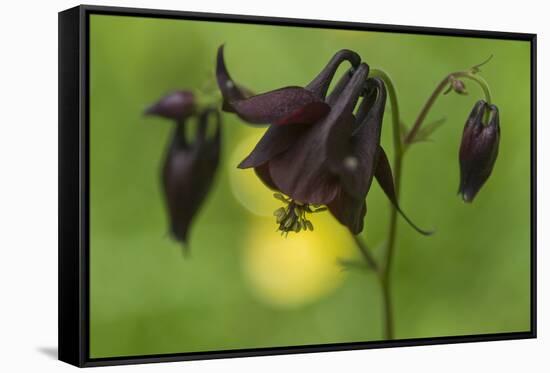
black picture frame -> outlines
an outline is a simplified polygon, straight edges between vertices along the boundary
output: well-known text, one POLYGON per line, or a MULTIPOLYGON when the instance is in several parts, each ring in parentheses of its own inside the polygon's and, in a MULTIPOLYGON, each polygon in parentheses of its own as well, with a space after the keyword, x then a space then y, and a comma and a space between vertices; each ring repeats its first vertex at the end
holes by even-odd
POLYGON ((59 244, 58 248, 59 268, 59 360, 81 367, 239 357, 392 347, 536 338, 536 130, 536 34, 405 26, 236 15, 81 5, 59 13, 59 224, 59 244), (529 331, 521 332, 408 339, 354 343, 346 343, 270 348, 264 348, 139 356, 125 356, 110 358, 90 358, 88 338, 89 334, 89 216, 89 91, 89 17, 93 14, 99 14, 193 20, 252 24, 309 27, 387 32, 529 41, 531 48, 531 271, 531 323, 529 331))

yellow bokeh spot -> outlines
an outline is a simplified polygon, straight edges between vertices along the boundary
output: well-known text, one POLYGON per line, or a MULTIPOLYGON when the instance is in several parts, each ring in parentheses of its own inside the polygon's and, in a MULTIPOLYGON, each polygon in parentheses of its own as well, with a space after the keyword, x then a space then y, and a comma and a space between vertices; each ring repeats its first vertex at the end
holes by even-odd
POLYGON ((265 129, 246 137, 237 145, 230 156, 229 167, 229 176, 232 192, 236 199, 250 212, 256 215, 263 216, 272 216, 274 210, 280 206, 280 202, 273 198, 273 191, 266 187, 256 175, 253 169, 240 169, 236 167, 253 149, 265 131, 265 129))
POLYGON ((288 308, 297 307, 314 301, 328 294, 340 286, 346 274, 339 263, 339 259, 349 258, 355 255, 353 242, 347 230, 342 226, 327 212, 311 215, 310 219, 313 223, 315 230, 297 233, 292 232, 286 237, 282 237, 280 233, 275 231, 277 227, 273 217, 269 219, 265 218, 257 219, 251 222, 251 231, 246 243, 243 257, 245 274, 255 295, 263 302, 273 306, 288 308))

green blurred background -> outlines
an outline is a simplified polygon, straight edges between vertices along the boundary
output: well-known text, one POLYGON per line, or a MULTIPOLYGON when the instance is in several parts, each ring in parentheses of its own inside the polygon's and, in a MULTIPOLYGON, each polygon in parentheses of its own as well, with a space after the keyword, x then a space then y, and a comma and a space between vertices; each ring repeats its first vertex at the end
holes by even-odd
MULTIPOLYGON (((281 238, 275 231, 272 211, 279 206, 250 170, 236 170, 237 163, 247 154, 265 129, 249 127, 231 115, 224 115, 222 161, 215 185, 191 230, 191 258, 183 258, 180 247, 169 239, 159 177, 161 163, 171 124, 165 120, 142 117, 143 109, 171 90, 214 86, 213 72, 216 48, 226 42, 226 64, 235 79, 258 93, 287 85, 305 85, 339 48, 356 50, 372 68, 382 68, 391 75, 397 87, 403 120, 409 125, 437 83, 450 71, 466 69, 494 55, 482 73, 491 86, 494 101, 500 107, 502 136, 499 157, 492 176, 473 204, 466 206, 456 194, 458 183, 458 148, 464 120, 482 91, 467 80, 470 96, 441 96, 427 121, 447 117, 445 124, 432 137, 434 141, 413 146, 405 159, 401 205, 418 224, 438 230, 432 237, 421 237, 400 220, 393 278, 393 288, 397 339, 521 331, 530 330, 530 274, 530 47, 527 42, 483 39, 232 24, 100 15, 92 15, 90 31, 90 214, 90 353, 92 358, 137 355, 378 340, 382 337, 380 293, 374 275, 355 270, 343 270, 338 259, 359 257, 347 233, 326 212, 312 217, 317 230, 281 238)), ((375 183, 368 197, 369 210, 363 235, 378 255, 387 230, 389 204, 375 183)), ((391 154, 391 116, 387 112, 382 142, 391 154)))

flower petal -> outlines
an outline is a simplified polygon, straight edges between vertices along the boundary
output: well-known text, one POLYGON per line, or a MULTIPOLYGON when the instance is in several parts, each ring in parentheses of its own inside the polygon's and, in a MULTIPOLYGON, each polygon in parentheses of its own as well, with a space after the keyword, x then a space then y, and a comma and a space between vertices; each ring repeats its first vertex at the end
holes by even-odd
MULTIPOLYGON (((331 171, 339 176, 344 189, 348 194, 357 199, 365 199, 372 183, 381 131, 386 96, 386 92, 382 81, 367 79, 367 86, 370 85, 371 90, 361 102, 357 114, 356 125, 352 128, 346 129, 342 126, 334 127, 328 143, 328 155, 331 171), (350 140, 344 143, 341 139, 346 135, 341 131, 348 131, 350 140)), ((337 110, 335 105, 333 111, 337 110)))
POLYGON ((338 192, 340 183, 338 175, 330 171, 328 157, 333 149, 344 149, 348 146, 353 122, 352 110, 358 97, 362 90, 363 84, 368 73, 368 66, 361 64, 329 114, 321 121, 310 127, 293 145, 270 161, 270 171, 274 182, 281 191, 297 201, 308 203, 326 204, 332 202, 338 192))
POLYGON ((330 108, 325 102, 312 92, 301 87, 286 87, 255 96, 250 96, 250 91, 241 87, 231 78, 224 61, 224 45, 218 48, 216 72, 217 81, 224 100, 222 108, 226 111, 235 112, 240 118, 249 123, 256 124, 278 124, 283 125, 294 124, 313 123, 327 114, 330 108))
POLYGON ((250 95, 250 90, 243 88, 234 81, 227 70, 224 59, 224 45, 221 45, 218 49, 217 55, 216 74, 217 83, 224 99, 223 106, 223 111, 233 111, 231 102, 244 99, 250 95))
POLYGON ((357 68, 361 61, 360 57, 356 52, 344 49, 339 51, 334 55, 326 66, 305 88, 314 93, 318 97, 324 99, 333 78, 340 64, 345 61, 349 61, 354 68, 357 68))
POLYGON ((254 168, 254 170, 259 179, 269 188, 273 190, 278 191, 278 190, 271 177, 269 169, 269 162, 268 162, 254 168))
POLYGON ((311 92, 301 87, 287 87, 254 96, 241 100, 229 102, 233 109, 238 116, 246 122, 256 124, 273 124, 278 125, 301 124, 306 124, 313 123, 325 116, 330 111, 330 107, 311 92))
POLYGON ((288 148, 299 140, 300 136, 307 132, 308 126, 270 126, 263 136, 252 151, 238 166, 238 167, 242 169, 260 166, 282 152, 288 149, 288 148))
MULTIPOLYGON (((305 168, 301 169, 294 167, 291 172, 284 172, 285 167, 288 163, 288 159, 294 155, 301 155, 291 152, 285 152, 271 160, 269 170, 273 181, 279 190, 293 199, 302 203, 321 204, 327 204, 333 201, 339 190, 340 186, 337 178, 333 175, 327 172, 319 172, 319 169, 311 169, 305 168), (301 180, 296 178, 296 169, 301 175, 301 180), (286 155, 290 153, 290 157, 286 155)), ((296 158, 297 164, 304 165, 303 159, 296 158)))
POLYGON ((326 102, 332 107, 337 100, 340 95, 351 79, 355 70, 354 68, 350 68, 342 75, 336 85, 332 90, 330 94, 326 97, 326 102))
POLYGON ((327 205, 328 209, 337 220, 343 225, 348 227, 353 234, 358 234, 362 232, 364 224, 364 220, 367 209, 365 200, 357 200, 353 198, 346 193, 342 191, 332 202, 327 205))

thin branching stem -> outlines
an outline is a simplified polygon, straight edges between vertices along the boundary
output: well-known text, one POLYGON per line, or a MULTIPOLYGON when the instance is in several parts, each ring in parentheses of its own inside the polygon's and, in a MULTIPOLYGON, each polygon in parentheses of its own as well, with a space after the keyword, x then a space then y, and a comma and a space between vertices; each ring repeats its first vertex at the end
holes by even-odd
POLYGON ((354 241, 360 252, 371 269, 377 272, 379 271, 379 267, 369 247, 363 241, 359 236, 351 234, 354 240, 354 241))
MULTIPOLYGON (((394 324, 391 291, 391 268, 395 245, 397 229, 397 211, 392 204, 386 248, 383 254, 383 259, 381 265, 378 265, 378 276, 381 289, 382 299, 382 308, 384 319, 383 335, 385 339, 390 340, 394 338, 394 324)), ((392 116, 393 142, 394 148, 394 178, 396 197, 399 198, 403 150, 400 121, 399 108, 395 87, 389 75, 385 72, 378 69, 373 69, 370 75, 381 78, 385 83, 389 97, 392 116)))
MULTIPOLYGON (((487 103, 491 103, 491 95, 488 85, 482 77, 476 74, 480 65, 469 70, 451 73, 441 80, 424 104, 411 129, 403 136, 396 90, 392 81, 388 74, 381 70, 376 69, 372 70, 370 76, 378 77, 383 80, 387 88, 392 115, 394 155, 393 167, 395 192, 397 200, 399 200, 404 154, 409 145, 413 143, 417 134, 437 99, 454 79, 463 78, 476 82, 483 90, 487 103)), ((397 237, 397 210, 392 204, 387 237, 387 243, 380 264, 375 258, 366 244, 357 236, 353 235, 356 244, 371 269, 375 271, 379 280, 382 298, 382 307, 384 318, 383 335, 386 340, 394 339, 394 323, 391 290, 391 273, 397 237)))
POLYGON ((465 78, 474 81, 480 86, 484 93, 487 103, 490 104, 492 100, 490 90, 488 84, 482 77, 475 74, 470 71, 462 71, 458 72, 455 72, 448 75, 438 84, 422 108, 416 120, 405 138, 405 145, 407 146, 413 142, 425 119, 426 119, 427 115, 435 103, 437 99, 443 92, 452 79, 461 78, 465 78))

